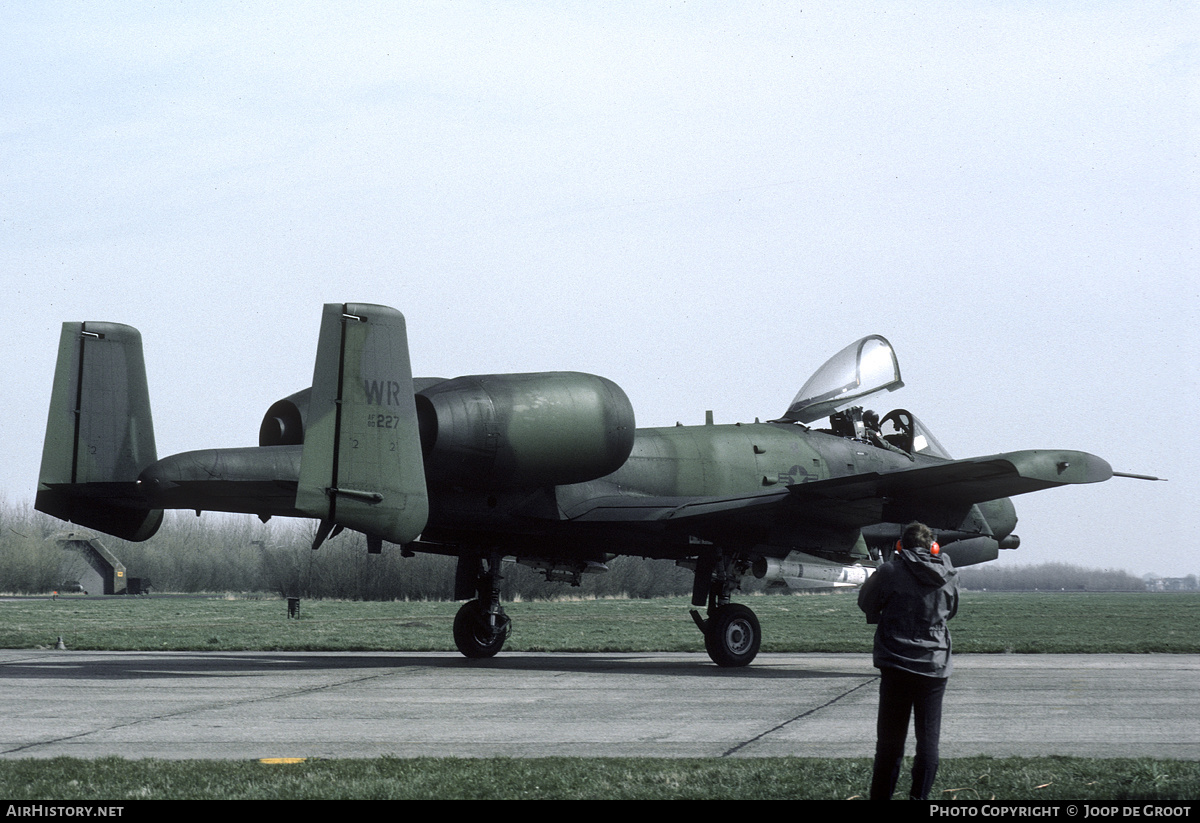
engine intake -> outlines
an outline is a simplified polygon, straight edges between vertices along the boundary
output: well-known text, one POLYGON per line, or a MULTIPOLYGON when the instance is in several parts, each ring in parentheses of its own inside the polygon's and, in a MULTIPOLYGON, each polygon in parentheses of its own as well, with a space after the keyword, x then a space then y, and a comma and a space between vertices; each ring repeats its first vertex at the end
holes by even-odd
POLYGON ((259 446, 299 445, 303 443, 311 392, 311 388, 307 388, 274 403, 267 411, 260 426, 259 439, 259 446))

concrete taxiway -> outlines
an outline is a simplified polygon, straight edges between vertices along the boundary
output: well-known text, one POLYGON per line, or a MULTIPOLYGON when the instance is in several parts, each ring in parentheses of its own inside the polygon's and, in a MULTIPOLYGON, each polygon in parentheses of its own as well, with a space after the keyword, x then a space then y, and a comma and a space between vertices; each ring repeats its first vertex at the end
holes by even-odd
MULTIPOLYGON (((769 756, 871 757, 878 681, 868 655, 763 654, 748 669, 720 670, 699 654, 558 654, 508 653, 482 663, 447 653, 120 653, 0 650, 0 757, 85 757, 248 759, 273 757, 548 756, 754 757, 769 756)), ((1200 655, 960 655, 946 696, 941 756, 1063 755, 1200 759, 1200 655)))

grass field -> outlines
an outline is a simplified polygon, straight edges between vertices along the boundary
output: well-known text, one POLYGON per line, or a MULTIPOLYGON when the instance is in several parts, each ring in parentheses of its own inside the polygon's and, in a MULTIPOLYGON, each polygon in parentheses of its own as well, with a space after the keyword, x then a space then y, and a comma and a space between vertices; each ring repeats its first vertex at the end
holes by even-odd
MULTIPOLYGON (((90 598, 63 596, 56 599, 0 599, 0 648, 52 647, 61 635, 68 648, 82 650, 454 650, 451 629, 457 603, 303 601, 299 619, 288 620, 284 600, 181 597, 90 598)), ((952 629, 956 653, 1200 653, 1200 593, 965 593, 952 629)), ((515 625, 506 649, 520 651, 703 651, 702 639, 688 615, 686 598, 651 600, 593 600, 513 603, 506 607, 515 625)), ((858 610, 853 594, 742 597, 756 611, 763 626, 763 652, 870 652, 873 633, 858 610)))
MULTIPOLYGON (((0 761, 0 795, 8 801, 32 800, 263 799, 848 799, 861 798, 870 783, 871 762, 864 758, 824 760, 803 758, 723 759, 562 758, 544 759, 395 759, 310 761, 280 765, 255 762, 80 760, 60 758, 51 760, 0 761)), ((972 758, 942 760, 933 800, 1096 801, 1118 802, 1193 801, 1200 793, 1200 763, 1141 760, 1093 760, 1078 758, 972 758)), ((900 796, 908 784, 902 778, 900 796)))

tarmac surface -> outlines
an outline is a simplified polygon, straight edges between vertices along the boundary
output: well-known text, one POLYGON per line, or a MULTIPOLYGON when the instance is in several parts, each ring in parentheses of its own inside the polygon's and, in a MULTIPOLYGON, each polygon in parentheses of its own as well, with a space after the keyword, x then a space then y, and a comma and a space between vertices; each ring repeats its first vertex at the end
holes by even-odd
MULTIPOLYGON (((868 655, 763 654, 746 669, 719 669, 700 654, 584 654, 504 653, 489 661, 469 661, 453 653, 97 652, 2 650, 0 654, 0 756, 7 759, 63 756, 186 759, 312 758, 445 756, 872 757, 878 678, 868 655)), ((946 697, 941 757, 1066 755, 1200 760, 1200 655, 957 655, 946 697)))

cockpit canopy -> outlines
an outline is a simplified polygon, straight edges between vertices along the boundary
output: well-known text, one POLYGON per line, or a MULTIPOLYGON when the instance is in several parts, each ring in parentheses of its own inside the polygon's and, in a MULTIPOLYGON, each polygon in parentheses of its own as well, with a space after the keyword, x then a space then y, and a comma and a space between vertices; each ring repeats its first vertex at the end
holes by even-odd
POLYGON ((789 407, 782 419, 794 422, 807 423, 826 417, 868 396, 885 390, 893 391, 903 386, 897 359, 889 341, 880 335, 870 335, 851 344, 833 356, 806 382, 789 407))
POLYGON ((882 391, 893 391, 903 386, 897 359, 889 341, 880 335, 869 335, 848 346, 829 359, 805 384, 792 402, 782 420, 807 424, 825 417, 830 418, 830 428, 823 431, 873 444, 877 447, 910 454, 924 454, 947 458, 951 457, 928 429, 910 411, 896 408, 881 419, 872 411, 864 411, 860 401, 882 391))

